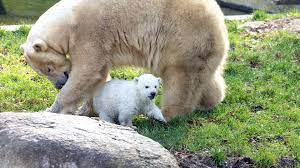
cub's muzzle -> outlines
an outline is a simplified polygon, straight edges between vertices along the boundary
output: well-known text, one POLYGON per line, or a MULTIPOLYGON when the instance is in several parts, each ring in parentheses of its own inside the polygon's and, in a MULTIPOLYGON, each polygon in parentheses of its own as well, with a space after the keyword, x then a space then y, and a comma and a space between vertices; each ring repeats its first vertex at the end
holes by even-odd
POLYGON ((156 94, 155 92, 151 92, 150 95, 151 96, 148 96, 150 99, 151 100, 155 98, 156 94))

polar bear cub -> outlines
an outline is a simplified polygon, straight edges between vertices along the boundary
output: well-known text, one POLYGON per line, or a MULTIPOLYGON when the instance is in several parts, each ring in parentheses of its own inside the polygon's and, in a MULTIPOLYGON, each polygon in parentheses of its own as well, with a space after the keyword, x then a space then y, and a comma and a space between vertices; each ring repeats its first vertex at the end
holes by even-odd
POLYGON ((100 119, 113 123, 116 121, 118 121, 120 125, 132 127, 132 118, 134 115, 143 114, 147 116, 155 119, 159 121, 166 122, 162 114, 160 109, 156 106, 153 100, 156 96, 158 92, 159 87, 161 83, 161 79, 156 77, 151 74, 144 74, 139 77, 133 78, 135 79, 131 81, 121 80, 112 80, 108 82, 103 86, 99 86, 96 90, 95 95, 93 99, 93 108, 95 112, 99 114, 100 119))

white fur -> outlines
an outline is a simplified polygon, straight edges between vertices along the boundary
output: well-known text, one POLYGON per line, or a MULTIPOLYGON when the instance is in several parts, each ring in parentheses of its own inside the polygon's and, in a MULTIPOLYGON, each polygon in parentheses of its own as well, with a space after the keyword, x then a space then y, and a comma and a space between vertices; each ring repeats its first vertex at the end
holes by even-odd
POLYGON ((93 107, 95 112, 99 114, 100 119, 113 123, 117 119, 121 125, 128 126, 132 126, 132 118, 134 115, 143 114, 150 117, 163 122, 166 122, 159 108, 155 104, 151 98, 151 92, 157 94, 161 81, 161 79, 154 76, 150 74, 145 74, 133 80, 134 81, 116 80, 112 80, 108 82, 103 86, 99 85, 96 91, 95 95, 93 99, 93 107), (144 87, 148 86, 148 88, 144 87))

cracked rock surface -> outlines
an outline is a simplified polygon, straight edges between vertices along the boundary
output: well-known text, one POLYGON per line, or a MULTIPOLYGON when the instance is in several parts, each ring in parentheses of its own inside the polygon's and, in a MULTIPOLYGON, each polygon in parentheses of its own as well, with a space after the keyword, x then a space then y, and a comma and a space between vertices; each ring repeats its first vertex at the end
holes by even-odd
POLYGON ((0 167, 7 167, 30 168, 34 167, 47 168, 57 167, 66 168, 83 168, 128 167, 132 168, 139 167, 178 167, 176 159, 165 149, 158 143, 150 139, 139 134, 130 128, 120 126, 100 121, 96 121, 87 117, 80 116, 64 115, 49 113, 30 113, 0 113, 0 167))
POLYGON ((299 36, 300 34, 300 19, 288 18, 282 18, 284 19, 279 19, 267 21, 258 21, 248 22, 244 24, 239 28, 247 30, 245 31, 251 34, 262 33, 279 30, 285 30, 289 32, 294 33, 299 36))

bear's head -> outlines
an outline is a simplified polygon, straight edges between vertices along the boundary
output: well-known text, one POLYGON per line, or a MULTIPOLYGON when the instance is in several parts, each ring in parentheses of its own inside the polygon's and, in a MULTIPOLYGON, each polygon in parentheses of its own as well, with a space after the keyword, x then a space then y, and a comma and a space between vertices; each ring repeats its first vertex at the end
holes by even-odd
POLYGON ((161 83, 161 79, 156 77, 151 74, 144 74, 139 77, 134 78, 134 81, 140 94, 142 97, 143 98, 150 100, 153 100, 156 96, 161 83))
POLYGON ((40 39, 36 39, 35 41, 31 42, 30 41, 21 45, 21 49, 23 50, 24 55, 27 62, 35 71, 41 75, 46 75, 47 79, 51 81, 57 89, 61 89, 67 81, 69 76, 69 72, 71 71, 71 64, 64 54, 59 53, 53 49, 49 46, 48 46, 46 42, 40 39))

